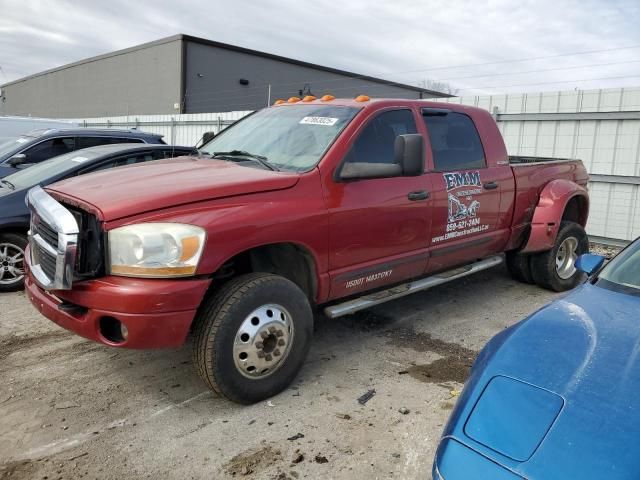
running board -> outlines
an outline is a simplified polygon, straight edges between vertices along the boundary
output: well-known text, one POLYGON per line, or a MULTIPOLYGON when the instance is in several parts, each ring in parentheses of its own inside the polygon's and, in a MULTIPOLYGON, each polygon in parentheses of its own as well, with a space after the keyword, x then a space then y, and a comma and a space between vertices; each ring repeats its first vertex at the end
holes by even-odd
POLYGON ((504 258, 500 255, 496 255, 476 262, 428 277, 407 283, 382 291, 370 294, 338 304, 329 306, 324 309, 324 313, 330 318, 336 318, 345 315, 402 297, 418 291, 426 290, 439 285, 470 275, 474 273, 494 267, 502 263, 504 258))

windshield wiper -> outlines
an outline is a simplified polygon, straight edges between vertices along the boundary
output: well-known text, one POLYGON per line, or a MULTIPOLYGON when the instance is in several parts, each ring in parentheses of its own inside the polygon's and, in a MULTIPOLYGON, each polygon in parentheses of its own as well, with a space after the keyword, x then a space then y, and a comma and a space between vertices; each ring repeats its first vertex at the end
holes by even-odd
POLYGON ((257 162, 269 169, 275 171, 279 171, 279 168, 272 164, 268 162, 267 157, 250 153, 242 150, 230 150, 232 151, 220 152, 213 152, 212 158, 218 158, 229 159, 233 161, 233 157, 244 157, 257 162))
POLYGON ((10 182, 10 181, 3 179, 1 179, 0 182, 0 184, 8 186, 11 190, 15 190, 15 185, 10 182))

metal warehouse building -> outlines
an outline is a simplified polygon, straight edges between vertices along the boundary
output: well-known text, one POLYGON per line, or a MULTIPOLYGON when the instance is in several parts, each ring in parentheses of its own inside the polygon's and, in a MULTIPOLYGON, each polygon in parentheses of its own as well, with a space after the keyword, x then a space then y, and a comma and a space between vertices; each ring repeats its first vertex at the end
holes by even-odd
POLYGON ((3 85, 0 101, 0 114, 68 118, 127 115, 216 112, 259 109, 276 99, 310 94, 319 95, 330 93, 338 97, 352 97, 364 93, 375 97, 420 98, 445 97, 449 95, 424 89, 221 43, 180 34, 149 43, 91 58, 23 78, 3 85))

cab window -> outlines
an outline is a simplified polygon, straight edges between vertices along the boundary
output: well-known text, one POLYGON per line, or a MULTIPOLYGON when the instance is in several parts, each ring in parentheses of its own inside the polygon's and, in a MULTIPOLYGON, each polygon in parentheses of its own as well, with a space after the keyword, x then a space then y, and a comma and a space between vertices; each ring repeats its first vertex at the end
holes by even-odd
POLYGON ((483 168, 487 166, 481 140, 473 122, 470 117, 461 113, 424 110, 422 116, 427 129, 433 155, 435 170, 440 171, 450 171, 483 168))
POLYGON ((414 117, 410 109, 389 111, 381 113, 371 121, 367 125, 360 133, 347 154, 345 162, 368 163, 382 163, 393 164, 395 159, 394 151, 396 138, 401 135, 417 133, 414 117))
POLYGON ((98 146, 111 144, 126 143, 142 143, 142 140, 135 138, 106 137, 94 137, 88 136, 86 137, 77 137, 76 140, 77 149, 80 149, 98 146))
POLYGON ((42 161, 73 151, 75 147, 75 139, 72 137, 63 137, 59 138, 55 138, 43 141, 29 148, 24 152, 26 156, 26 163, 38 163, 42 161))
POLYGON ((151 152, 139 152, 139 153, 122 156, 102 163, 94 167, 90 167, 78 173, 79 176, 86 173, 99 171, 122 166, 145 162, 158 159, 158 156, 151 152))

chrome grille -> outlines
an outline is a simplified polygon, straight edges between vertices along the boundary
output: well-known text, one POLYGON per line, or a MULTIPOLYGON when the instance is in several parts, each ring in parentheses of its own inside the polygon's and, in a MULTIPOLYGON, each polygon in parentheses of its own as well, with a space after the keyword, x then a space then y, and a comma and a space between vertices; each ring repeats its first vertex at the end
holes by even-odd
POLYGON ((33 233, 39 233, 44 240, 53 247, 57 249, 58 243, 58 233, 53 229, 42 221, 38 219, 35 224, 32 225, 32 230, 36 231, 33 233))
POLYGON ((34 242, 32 245, 32 258, 37 261, 33 262, 39 264, 43 271, 47 276, 48 278, 53 279, 55 278, 56 270, 56 256, 52 255, 45 249, 37 243, 34 242))
POLYGON ((72 285, 76 256, 78 233, 78 225, 73 215, 63 206, 39 187, 35 187, 28 192, 28 204, 31 211, 31 226, 29 234, 30 256, 28 260, 30 270, 35 281, 43 288, 49 290, 71 289, 72 285))

